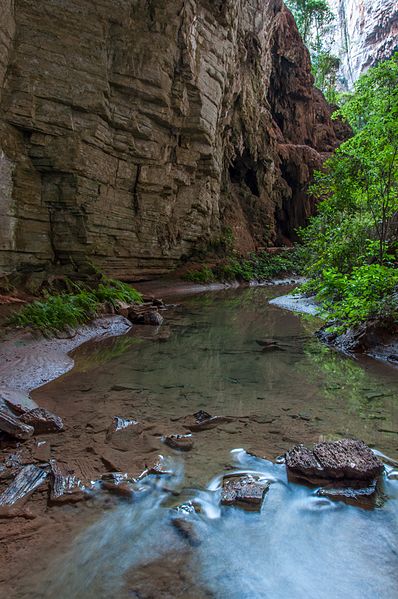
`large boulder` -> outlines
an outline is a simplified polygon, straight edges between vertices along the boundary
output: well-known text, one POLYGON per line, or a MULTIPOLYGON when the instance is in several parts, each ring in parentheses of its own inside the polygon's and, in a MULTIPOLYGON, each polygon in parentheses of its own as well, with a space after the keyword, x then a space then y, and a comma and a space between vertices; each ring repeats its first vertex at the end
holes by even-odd
POLYGON ((332 442, 322 442, 314 445, 312 450, 302 445, 295 446, 285 454, 286 468, 291 472, 308 478, 346 479, 350 479, 366 481, 373 480, 383 472, 383 464, 363 441, 351 439, 344 439, 332 442))

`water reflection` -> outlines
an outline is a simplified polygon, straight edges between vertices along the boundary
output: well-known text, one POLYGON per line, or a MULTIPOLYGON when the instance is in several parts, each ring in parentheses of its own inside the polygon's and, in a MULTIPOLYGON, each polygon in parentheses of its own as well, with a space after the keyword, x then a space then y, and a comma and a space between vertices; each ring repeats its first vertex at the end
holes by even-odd
POLYGON ((166 327, 162 327, 160 340, 158 331, 143 327, 140 331, 147 339, 130 336, 92 345, 76 352, 76 368, 70 376, 76 376, 76 370, 91 371, 98 389, 109 388, 109 381, 128 387, 149 390, 153 395, 153 408, 173 417, 203 409, 213 413, 225 413, 233 415, 258 414, 276 416, 287 414, 294 420, 291 427, 284 426, 284 431, 297 441, 301 440, 297 420, 311 421, 313 433, 328 437, 354 435, 391 454, 395 454, 398 431, 398 378, 396 370, 378 363, 364 364, 343 356, 328 348, 312 335, 318 324, 314 318, 293 315, 267 303, 268 297, 281 291, 261 288, 252 288, 207 294, 187 299, 179 310, 166 314, 166 327), (256 341, 270 339, 282 344, 283 351, 265 352, 256 341))

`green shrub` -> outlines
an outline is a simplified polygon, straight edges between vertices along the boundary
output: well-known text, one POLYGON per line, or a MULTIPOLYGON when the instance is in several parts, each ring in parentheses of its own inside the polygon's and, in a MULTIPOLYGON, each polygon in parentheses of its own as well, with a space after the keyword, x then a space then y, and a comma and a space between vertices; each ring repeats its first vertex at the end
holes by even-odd
POLYGON ((277 254, 270 254, 266 252, 261 252, 257 254, 253 253, 247 257, 237 256, 232 256, 222 262, 211 268, 206 266, 200 269, 189 271, 183 278, 186 280, 199 283, 208 283, 216 281, 222 281, 226 282, 237 281, 267 280, 287 273, 298 274, 303 270, 303 252, 300 246, 299 247, 277 254))
POLYGON ((320 201, 317 215, 312 218, 308 226, 300 232, 304 245, 303 250, 306 255, 306 273, 312 279, 299 289, 306 293, 315 293, 326 314, 342 330, 372 318, 398 321, 397 297, 398 275, 398 234, 397 230, 398 208, 398 53, 392 58, 371 69, 357 82, 355 90, 339 111, 339 116, 347 121, 352 128, 353 135, 339 147, 325 164, 322 172, 316 173, 312 192, 320 201))
POLYGON ((68 327, 75 327, 89 321, 98 314, 101 304, 107 302, 115 306, 119 300, 127 303, 142 302, 142 297, 135 289, 124 283, 103 277, 101 282, 96 289, 91 290, 81 288, 73 283, 76 293, 67 293, 56 295, 49 295, 45 298, 26 305, 22 309, 11 316, 9 323, 17 326, 30 327, 48 333, 52 333, 63 330, 68 327))
POLYGON ((213 282, 216 280, 212 269, 208 267, 202 267, 201 269, 193 270, 188 271, 183 277, 184 280, 197 283, 205 284, 213 282))

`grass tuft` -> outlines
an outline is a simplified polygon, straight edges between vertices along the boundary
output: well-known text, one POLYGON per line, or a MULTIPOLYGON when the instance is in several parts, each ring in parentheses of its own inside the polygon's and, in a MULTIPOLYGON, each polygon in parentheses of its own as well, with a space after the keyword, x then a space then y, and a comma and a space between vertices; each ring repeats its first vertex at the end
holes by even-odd
POLYGON ((142 297, 137 290, 122 282, 102 277, 102 281, 96 289, 85 289, 74 284, 75 292, 48 296, 25 306, 19 311, 13 314, 9 320, 9 324, 22 327, 30 327, 46 333, 53 333, 78 326, 88 322, 99 314, 101 305, 105 303, 109 303, 116 308, 118 302, 135 303, 142 303, 142 297))

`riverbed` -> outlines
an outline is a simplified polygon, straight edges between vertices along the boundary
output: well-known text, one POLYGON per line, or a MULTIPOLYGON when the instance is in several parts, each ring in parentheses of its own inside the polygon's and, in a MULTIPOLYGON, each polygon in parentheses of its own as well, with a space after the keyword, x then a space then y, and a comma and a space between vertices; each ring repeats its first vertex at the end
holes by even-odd
POLYGON ((52 450, 83 479, 97 480, 107 470, 118 470, 135 474, 159 454, 166 457, 169 475, 149 478, 140 484, 141 500, 105 499, 103 491, 94 486, 91 498, 82 504, 50 508, 31 544, 18 537, 19 550, 10 566, 10 575, 1 575, 11 596, 45 598, 142 597, 309 599, 350 597, 359 599, 390 598, 397 594, 398 479, 393 461, 387 467, 376 501, 364 507, 318 496, 315 488, 290 482, 278 457, 293 445, 355 436, 393 460, 398 460, 398 371, 370 359, 352 360, 323 345, 313 334, 319 324, 313 316, 299 316, 267 303, 270 298, 283 293, 283 289, 263 287, 217 291, 167 300, 180 304, 167 310, 162 328, 136 327, 126 335, 86 344, 74 352, 74 368, 65 375, 33 392, 34 400, 61 416, 68 427, 64 434, 47 438, 52 450), (236 471, 255 472, 271 483, 260 514, 218 505, 221 475, 236 471), (185 432, 185 418, 201 410, 230 418, 215 429, 193 433, 193 449, 185 454, 164 446, 163 435, 185 432), (143 423, 139 439, 108 442, 106 430, 114 415, 143 423), (185 539, 171 523, 178 516, 187 520, 194 536, 185 539), (30 559, 34 547, 38 559, 30 559))

